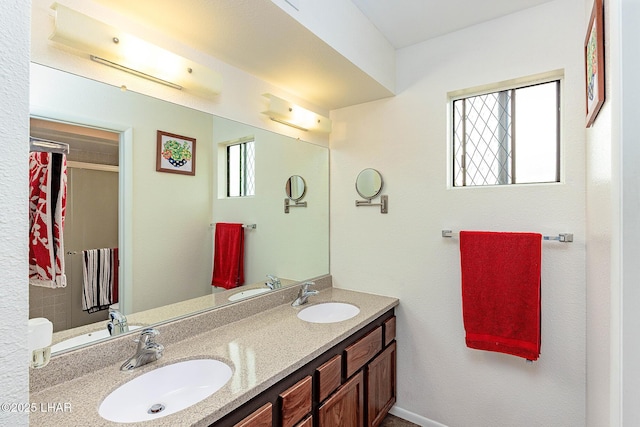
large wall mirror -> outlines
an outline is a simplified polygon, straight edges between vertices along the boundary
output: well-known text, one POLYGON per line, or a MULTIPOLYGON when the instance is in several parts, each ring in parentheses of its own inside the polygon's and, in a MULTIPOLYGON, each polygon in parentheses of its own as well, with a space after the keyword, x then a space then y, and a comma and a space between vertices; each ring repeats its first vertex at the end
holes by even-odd
MULTIPOLYGON (((64 236, 68 283, 67 288, 49 289, 30 286, 30 317, 47 317, 55 323, 54 343, 74 337, 106 330, 108 309, 89 314, 77 306, 82 286, 82 251, 101 246, 117 246, 120 253, 119 308, 127 317, 131 326, 144 326, 239 300, 230 296, 240 291, 266 287, 267 275, 279 277, 283 286, 329 273, 329 148, 295 139, 43 66, 32 63, 31 86, 32 116, 44 122, 59 122, 112 131, 118 135, 116 146, 118 166, 102 167, 101 153, 73 153, 84 150, 73 144, 70 156, 85 155, 69 167, 69 195, 77 198, 68 202, 67 221, 80 229, 79 236, 102 231, 103 218, 92 224, 89 220, 96 217, 96 212, 117 216, 110 241, 64 236), (212 288, 213 243, 216 222, 236 222, 255 226, 245 228, 245 285, 229 290, 212 288), (156 135, 159 130, 197 140, 196 175, 190 176, 156 171, 156 135), (255 193, 245 197, 229 196, 227 190, 227 147, 249 141, 253 142, 255 193), (294 175, 304 176, 310 189, 305 195, 310 207, 292 218, 282 213, 282 183, 294 175), (116 185, 115 190, 107 190, 107 185, 116 185)), ((113 143, 104 143, 105 148, 114 151, 113 143)))

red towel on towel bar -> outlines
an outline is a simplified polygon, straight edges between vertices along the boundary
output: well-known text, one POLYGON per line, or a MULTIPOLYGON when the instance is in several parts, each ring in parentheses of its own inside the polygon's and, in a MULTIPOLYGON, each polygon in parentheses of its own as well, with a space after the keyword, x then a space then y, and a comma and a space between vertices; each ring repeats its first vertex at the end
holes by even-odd
POLYGON ((214 258, 212 286, 222 287, 226 289, 234 288, 244 283, 244 229, 242 224, 228 223, 217 223, 215 231, 214 254, 214 258))
POLYGON ((542 235, 535 233, 506 233, 471 231, 460 231, 460 238, 463 319, 466 335, 466 343, 469 348, 506 353, 532 360, 537 360, 540 354, 541 246, 542 235))

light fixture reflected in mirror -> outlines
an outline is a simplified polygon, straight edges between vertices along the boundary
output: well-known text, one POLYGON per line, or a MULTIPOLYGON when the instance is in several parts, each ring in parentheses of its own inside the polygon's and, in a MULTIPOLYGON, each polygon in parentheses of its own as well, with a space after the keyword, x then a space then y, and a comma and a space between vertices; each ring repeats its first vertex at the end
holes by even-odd
POLYGON ((122 31, 55 2, 52 7, 56 12, 55 29, 50 39, 89 55, 91 60, 145 79, 177 89, 203 96, 220 94, 222 79, 218 73, 200 64, 196 63, 122 31))
POLYGON ((372 200, 380 194, 382 190, 384 182, 380 173, 376 169, 368 168, 363 170, 358 174, 355 185, 357 193, 366 200, 356 200, 356 207, 367 206, 380 206, 382 215, 388 213, 388 195, 380 195, 381 201, 380 203, 372 203, 372 200))
POLYGON ((330 119, 292 103, 288 101, 268 93, 262 95, 269 99, 269 108, 262 113, 266 115, 272 120, 301 130, 325 133, 330 133, 332 129, 332 125, 330 119))

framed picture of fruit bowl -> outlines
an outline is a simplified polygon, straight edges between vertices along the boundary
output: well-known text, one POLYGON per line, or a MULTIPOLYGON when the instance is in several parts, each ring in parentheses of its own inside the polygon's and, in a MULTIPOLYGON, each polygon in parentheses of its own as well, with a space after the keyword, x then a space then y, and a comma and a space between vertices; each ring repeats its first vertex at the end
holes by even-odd
POLYGON ((188 175, 195 175, 196 145, 196 139, 157 130, 157 152, 156 171, 188 175))
POLYGON ((605 78, 604 74, 605 70, 604 57, 603 4, 603 0, 594 0, 593 7, 586 36, 584 49, 585 53, 586 89, 586 128, 591 127, 596 119, 597 115, 605 100, 605 78))

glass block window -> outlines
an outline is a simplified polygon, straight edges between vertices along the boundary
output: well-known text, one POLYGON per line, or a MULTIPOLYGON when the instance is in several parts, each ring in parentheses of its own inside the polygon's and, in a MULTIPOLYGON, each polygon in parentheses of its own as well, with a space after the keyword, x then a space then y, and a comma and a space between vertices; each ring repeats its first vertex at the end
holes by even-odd
POLYGON ((559 182, 560 170, 560 80, 456 99, 452 101, 453 145, 453 183, 454 187, 533 183, 559 182))
POLYGON ((226 146, 227 160, 227 197, 243 197, 255 195, 255 142, 253 140, 226 146))

